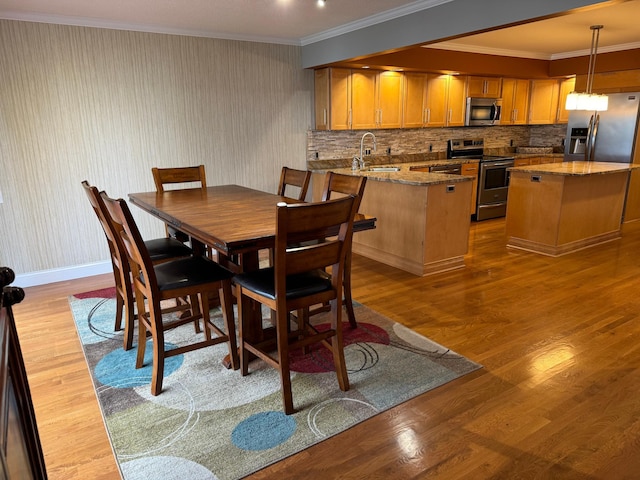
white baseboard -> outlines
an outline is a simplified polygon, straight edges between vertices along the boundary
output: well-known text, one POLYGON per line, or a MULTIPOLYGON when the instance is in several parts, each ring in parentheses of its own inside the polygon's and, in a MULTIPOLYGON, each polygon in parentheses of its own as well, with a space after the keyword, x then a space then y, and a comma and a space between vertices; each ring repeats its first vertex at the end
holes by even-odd
POLYGON ((42 271, 34 272, 23 274, 16 274, 16 278, 12 285, 24 288, 34 286, 76 279, 113 272, 111 261, 104 261, 95 263, 42 271))

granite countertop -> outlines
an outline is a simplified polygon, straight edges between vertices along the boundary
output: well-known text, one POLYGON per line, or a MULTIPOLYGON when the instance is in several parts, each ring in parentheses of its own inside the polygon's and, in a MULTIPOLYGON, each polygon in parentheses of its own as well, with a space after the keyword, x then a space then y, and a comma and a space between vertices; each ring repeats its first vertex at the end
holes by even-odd
POLYGON ((574 162, 568 162, 512 167, 508 169, 513 172, 521 172, 539 174, 545 174, 567 176, 582 176, 598 174, 608 174, 640 168, 640 165, 629 164, 625 163, 593 162, 576 161, 574 162))
POLYGON ((368 170, 353 170, 350 168, 327 168, 315 171, 320 172, 332 171, 336 173, 355 176, 365 176, 373 180, 386 182, 422 186, 433 185, 447 183, 455 183, 468 181, 472 181, 473 177, 468 176, 414 171, 409 170, 411 167, 449 164, 472 163, 477 163, 478 159, 464 162, 447 160, 437 160, 433 163, 429 161, 425 162, 401 163, 392 165, 401 169, 398 171, 384 172, 380 172, 368 170))

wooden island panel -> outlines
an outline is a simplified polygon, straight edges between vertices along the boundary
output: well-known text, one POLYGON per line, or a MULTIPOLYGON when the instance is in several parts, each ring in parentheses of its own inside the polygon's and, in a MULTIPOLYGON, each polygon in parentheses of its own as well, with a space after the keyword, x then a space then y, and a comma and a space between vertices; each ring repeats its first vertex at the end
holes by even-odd
POLYGON ((506 222, 507 245, 552 256, 562 255, 621 237, 621 226, 625 197, 630 170, 628 168, 615 171, 576 175, 559 173, 562 166, 555 171, 538 171, 515 169, 511 170, 506 222))
MULTIPOLYGON (((456 181, 419 184, 397 183, 369 176, 359 212, 377 217, 376 229, 355 233, 353 239, 353 252, 417 275, 422 276, 464 267, 464 256, 468 250, 471 210, 472 180, 460 181, 465 177, 457 177, 456 181)), ((313 200, 319 200, 324 174, 314 173, 312 179, 313 200)), ((411 172, 417 177, 422 174, 411 172)))

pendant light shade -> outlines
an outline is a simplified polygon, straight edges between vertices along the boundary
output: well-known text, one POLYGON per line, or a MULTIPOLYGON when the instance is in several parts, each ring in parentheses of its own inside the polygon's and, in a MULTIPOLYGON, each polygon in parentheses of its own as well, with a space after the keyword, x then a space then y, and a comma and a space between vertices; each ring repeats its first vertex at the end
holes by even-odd
POLYGON ((587 75, 587 87, 586 92, 582 93, 578 92, 571 92, 567 97, 565 107, 568 110, 606 111, 608 107, 608 99, 607 95, 601 95, 592 93, 592 89, 593 77, 595 73, 595 65, 599 40, 599 33, 604 25, 594 25, 589 28, 592 30, 592 40, 589 58, 589 65, 587 75))

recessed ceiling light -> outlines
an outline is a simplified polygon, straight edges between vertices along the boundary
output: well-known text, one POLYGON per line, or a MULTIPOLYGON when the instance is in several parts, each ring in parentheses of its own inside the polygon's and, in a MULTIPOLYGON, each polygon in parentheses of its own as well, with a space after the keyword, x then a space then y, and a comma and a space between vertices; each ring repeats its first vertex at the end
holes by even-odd
POLYGON ((326 4, 326 0, 317 0, 317 6, 320 7, 324 7, 326 4))

